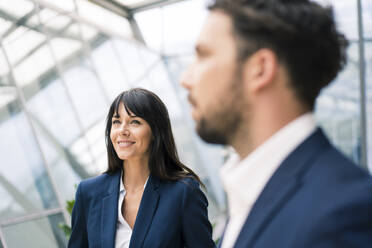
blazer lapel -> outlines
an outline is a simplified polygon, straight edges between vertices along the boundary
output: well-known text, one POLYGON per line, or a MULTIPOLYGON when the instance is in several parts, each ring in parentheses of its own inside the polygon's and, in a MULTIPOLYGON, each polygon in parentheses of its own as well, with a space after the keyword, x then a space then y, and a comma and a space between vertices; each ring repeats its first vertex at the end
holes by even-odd
POLYGON ((226 221, 225 226, 220 239, 217 245, 217 248, 221 248, 223 240, 226 230, 227 226, 229 222, 229 217, 226 221))
POLYGON ((119 192, 120 178, 121 172, 119 171, 113 175, 108 187, 107 195, 103 197, 102 201, 101 216, 101 227, 102 247, 114 247, 114 244, 116 232, 116 227, 118 216, 118 200, 119 192))
POLYGON ((307 139, 299 146, 284 160, 267 184, 254 205, 243 226, 234 246, 235 248, 244 247, 252 247, 256 239, 273 217, 295 192, 301 188, 301 176, 311 164, 312 159, 315 157, 314 155, 324 150, 326 145, 330 145, 320 129, 319 129, 307 139))
POLYGON ((155 211, 156 211, 159 199, 159 194, 157 190, 159 184, 159 180, 154 177, 150 175, 150 176, 143 194, 139 209, 137 215, 130 242, 130 247, 141 247, 145 239, 147 233, 151 224, 155 211))

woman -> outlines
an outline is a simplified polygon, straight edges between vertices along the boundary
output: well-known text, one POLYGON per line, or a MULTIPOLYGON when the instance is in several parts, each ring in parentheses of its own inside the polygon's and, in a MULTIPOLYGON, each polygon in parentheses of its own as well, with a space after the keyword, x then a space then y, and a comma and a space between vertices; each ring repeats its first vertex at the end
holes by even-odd
POLYGON ((82 181, 77 189, 76 200, 72 215, 72 232, 68 247, 73 248, 89 247, 114 248, 140 247, 157 248, 176 247, 206 248, 215 246, 211 236, 212 229, 207 216, 207 199, 199 188, 200 180, 194 172, 179 161, 174 141, 167 109, 160 99, 153 93, 144 89, 136 88, 121 93, 114 101, 111 106, 107 117, 106 134, 106 139, 108 159, 108 168, 105 173, 97 177, 82 181))

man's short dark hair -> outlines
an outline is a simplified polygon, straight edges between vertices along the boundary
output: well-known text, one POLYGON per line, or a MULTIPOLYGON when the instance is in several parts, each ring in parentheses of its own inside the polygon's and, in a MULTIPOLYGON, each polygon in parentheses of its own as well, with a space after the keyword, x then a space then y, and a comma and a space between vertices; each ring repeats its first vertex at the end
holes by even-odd
POLYGON ((330 83, 344 67, 346 63, 346 50, 348 43, 344 35, 337 31, 332 8, 323 6, 308 0, 216 0, 209 5, 209 10, 221 10, 232 19, 234 35, 236 39, 239 58, 242 62, 257 50, 263 48, 268 48, 272 50, 286 67, 290 77, 290 83, 298 99, 313 110, 315 101, 321 89, 330 83))

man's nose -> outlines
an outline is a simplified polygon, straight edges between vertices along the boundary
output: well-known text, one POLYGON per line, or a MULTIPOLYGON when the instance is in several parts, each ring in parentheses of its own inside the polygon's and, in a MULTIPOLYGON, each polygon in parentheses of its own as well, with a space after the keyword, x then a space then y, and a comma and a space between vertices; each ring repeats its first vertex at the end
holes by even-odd
POLYGON ((191 68, 191 66, 190 65, 182 74, 180 78, 180 84, 185 88, 188 90, 190 90, 192 86, 191 68))

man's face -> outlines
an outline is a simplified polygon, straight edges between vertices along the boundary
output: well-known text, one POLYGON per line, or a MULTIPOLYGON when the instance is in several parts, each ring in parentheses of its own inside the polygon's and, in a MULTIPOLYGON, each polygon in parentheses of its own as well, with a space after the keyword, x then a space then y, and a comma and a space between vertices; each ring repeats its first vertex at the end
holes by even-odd
POLYGON ((212 11, 207 18, 207 19, 196 44, 196 56, 195 60, 184 74, 181 84, 189 91, 189 100, 192 106, 192 116, 196 123, 196 128, 200 137, 207 142, 221 144, 227 144, 231 136, 235 130, 241 119, 239 110, 242 106, 241 75, 241 69, 237 62, 237 52, 235 43, 232 32, 232 23, 229 16, 219 11, 212 11))
POLYGON ((203 28, 196 44, 196 56, 195 60, 184 74, 181 83, 189 92, 189 100, 192 106, 192 116, 196 123, 196 128, 200 137, 207 142, 222 144, 227 144, 229 141, 241 119, 239 110, 242 106, 242 101, 241 68, 237 62, 237 50, 233 35, 231 18, 219 11, 212 11, 207 18, 203 28))

